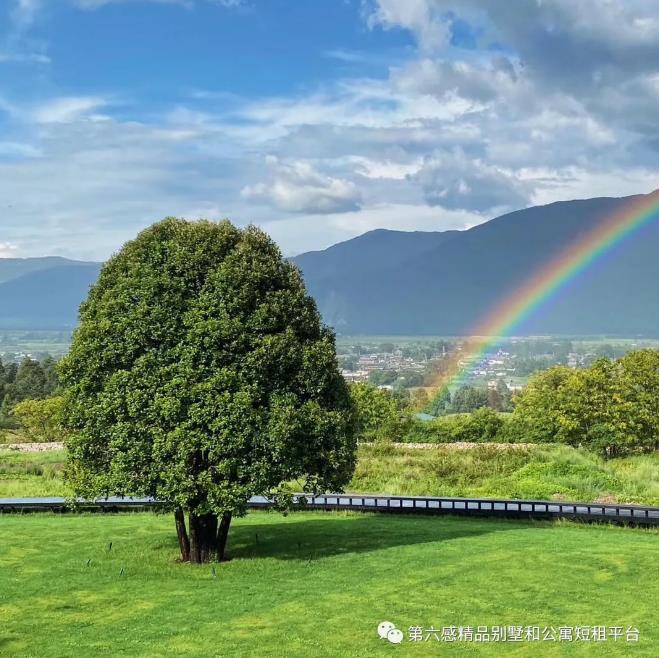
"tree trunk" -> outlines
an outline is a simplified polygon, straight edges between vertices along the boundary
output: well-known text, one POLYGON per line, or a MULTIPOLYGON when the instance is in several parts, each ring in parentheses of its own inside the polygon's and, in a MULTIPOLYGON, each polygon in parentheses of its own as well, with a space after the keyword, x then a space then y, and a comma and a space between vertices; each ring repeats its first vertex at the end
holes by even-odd
POLYGON ((185 516, 182 507, 177 507, 174 513, 177 533, 181 556, 181 561, 186 562, 190 562, 190 543, 185 522, 185 516))
POLYGON ((227 559, 226 554, 227 539, 232 518, 231 512, 225 512, 221 518, 217 532, 217 557, 218 561, 223 561, 227 559))
POLYGON ((190 545, 190 562, 200 564, 207 562, 216 554, 217 546, 218 520, 217 516, 213 514, 206 514, 200 515, 190 512, 189 517, 190 545))

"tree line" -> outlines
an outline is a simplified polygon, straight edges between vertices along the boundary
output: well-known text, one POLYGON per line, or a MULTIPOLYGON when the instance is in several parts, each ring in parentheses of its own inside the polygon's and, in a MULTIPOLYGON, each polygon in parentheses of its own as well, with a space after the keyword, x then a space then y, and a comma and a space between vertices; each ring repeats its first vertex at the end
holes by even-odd
POLYGON ((352 385, 351 390, 358 412, 359 439, 363 441, 392 440, 407 442, 496 442, 561 443, 590 450, 608 458, 659 450, 659 350, 641 349, 615 359, 600 357, 588 368, 575 369, 558 365, 533 375, 525 388, 511 399, 512 413, 500 413, 488 403, 488 391, 467 386, 460 388, 451 395, 447 389, 441 390, 431 404, 442 413, 433 420, 417 420, 408 408, 402 408, 390 392, 361 383, 352 385))
POLYGON ((18 363, 11 361, 4 362, 0 359, 0 429, 16 429, 22 427, 21 414, 21 405, 26 402, 45 401, 57 395, 59 387, 56 360, 48 356, 40 361, 32 358, 25 358, 18 363))
POLYGON ((452 393, 448 387, 441 387, 425 407, 425 411, 434 416, 439 416, 457 413, 469 413, 483 407, 488 407, 496 411, 507 412, 512 411, 513 405, 513 394, 503 379, 498 379, 494 388, 481 386, 463 385, 458 388, 452 393))

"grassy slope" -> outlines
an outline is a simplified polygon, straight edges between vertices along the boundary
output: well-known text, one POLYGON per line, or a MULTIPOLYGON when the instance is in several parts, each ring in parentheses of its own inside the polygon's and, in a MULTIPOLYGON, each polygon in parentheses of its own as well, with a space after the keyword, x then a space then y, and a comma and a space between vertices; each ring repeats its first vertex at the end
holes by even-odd
POLYGON ((61 496, 66 496, 68 492, 62 478, 65 456, 64 452, 60 451, 33 453, 23 453, 12 451, 0 450, 0 497, 61 496))
POLYGON ((659 504, 659 454, 605 461, 590 453, 563 446, 533 446, 528 448, 502 449, 485 444, 468 450, 456 450, 446 447, 424 450, 408 448, 396 448, 385 445, 361 446, 356 472, 349 490, 375 493, 476 497, 502 497, 611 502, 659 504))
POLYGON ((0 517, 0 655, 47 658, 103 656, 148 657, 274 657, 300 658, 398 656, 655 656, 659 640, 656 612, 659 601, 659 535, 656 531, 515 521, 370 515, 296 513, 284 518, 276 514, 254 513, 235 523, 230 539, 231 562, 213 568, 176 564, 177 546, 171 518, 148 514, 55 516, 44 514, 0 517), (387 618, 406 631, 409 626, 488 625, 574 626, 578 625, 637 626, 642 634, 639 644, 613 643, 456 644, 410 643, 395 647, 377 638, 376 625, 387 618))
MULTIPOLYGON (((630 502, 659 505, 659 455, 604 461, 589 453, 562 446, 542 446, 501 450, 485 444, 469 450, 454 450, 448 447, 425 450, 361 445, 356 473, 348 489, 353 491, 418 495, 435 495, 534 498, 545 499, 558 498, 581 501, 630 502)), ((67 491, 61 479, 64 456, 62 452, 32 453, 0 452, 0 497, 66 495, 67 491)))
POLYGON ((20 430, 12 429, 0 429, 0 449, 2 446, 2 444, 25 443, 34 441, 20 430))

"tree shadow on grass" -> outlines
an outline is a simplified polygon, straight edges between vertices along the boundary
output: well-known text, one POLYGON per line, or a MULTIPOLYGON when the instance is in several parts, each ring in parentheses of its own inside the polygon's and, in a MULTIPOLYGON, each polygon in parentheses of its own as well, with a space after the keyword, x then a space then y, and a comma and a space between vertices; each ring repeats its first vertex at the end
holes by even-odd
MULTIPOLYGON (((528 523, 506 520, 470 519, 450 520, 419 516, 367 515, 356 517, 328 518, 320 511, 317 518, 265 524, 235 524, 230 531, 228 551, 230 558, 273 558, 285 560, 313 559, 337 555, 370 552, 394 547, 447 541, 528 527, 528 523)), ((533 525, 539 529, 543 524, 533 525)))

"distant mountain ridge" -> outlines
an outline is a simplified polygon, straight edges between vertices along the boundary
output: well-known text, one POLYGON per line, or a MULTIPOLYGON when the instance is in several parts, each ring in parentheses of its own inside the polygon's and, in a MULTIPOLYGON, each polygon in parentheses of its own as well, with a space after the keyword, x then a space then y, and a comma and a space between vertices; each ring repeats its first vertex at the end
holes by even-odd
MULTIPOLYGON (((509 213, 464 231, 424 234, 412 245, 399 241, 400 250, 392 264, 388 264, 385 257, 372 258, 368 269, 362 268, 358 276, 351 276, 351 262, 346 262, 328 274, 328 263, 335 262, 337 253, 377 252, 367 246, 378 238, 371 232, 320 252, 311 252, 292 259, 302 268, 307 285, 326 321, 345 334, 426 334, 467 335, 486 312, 500 304, 541 266, 603 220, 630 202, 633 197, 611 198, 607 197, 554 203, 509 213), (429 249, 420 249, 425 238, 429 249)), ((543 305, 518 329, 520 334, 582 334, 659 335, 659 292, 655 282, 659 280, 659 221, 655 221, 625 240, 559 292, 555 300, 543 305)))
MULTIPOLYGON (((305 253, 290 259, 301 268, 309 291, 314 296, 326 322, 344 334, 431 335, 466 335, 485 313, 498 305, 547 261, 633 198, 604 198, 559 202, 512 212, 464 231, 410 232, 378 229, 322 250, 305 253)), ((554 299, 542 305, 515 333, 522 334, 597 334, 659 336, 659 219, 621 242, 613 250, 573 280, 554 299)), ((34 259, 0 259, 0 329, 67 329, 76 326, 78 308, 99 273, 102 264, 51 257, 34 259)))
POLYGON ((23 275, 55 268, 66 266, 85 266, 90 264, 89 262, 72 260, 57 256, 45 256, 47 257, 24 258, 0 258, 0 284, 17 278, 23 275))
POLYGON ((70 260, 58 257, 45 257, 43 258, 9 259, 0 259, 0 329, 68 329, 76 326, 78 308, 81 302, 85 298, 90 287, 97 278, 101 267, 100 263, 70 260))

